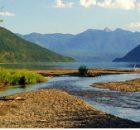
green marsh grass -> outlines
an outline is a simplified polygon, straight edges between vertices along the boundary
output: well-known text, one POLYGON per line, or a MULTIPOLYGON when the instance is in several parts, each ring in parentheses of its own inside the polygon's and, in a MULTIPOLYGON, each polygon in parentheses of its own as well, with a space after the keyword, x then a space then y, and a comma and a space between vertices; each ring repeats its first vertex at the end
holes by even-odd
POLYGON ((7 85, 12 85, 27 84, 33 84, 38 82, 42 82, 45 81, 45 78, 41 75, 35 72, 30 71, 26 70, 16 70, 8 69, 0 68, 0 83, 3 83, 7 85))

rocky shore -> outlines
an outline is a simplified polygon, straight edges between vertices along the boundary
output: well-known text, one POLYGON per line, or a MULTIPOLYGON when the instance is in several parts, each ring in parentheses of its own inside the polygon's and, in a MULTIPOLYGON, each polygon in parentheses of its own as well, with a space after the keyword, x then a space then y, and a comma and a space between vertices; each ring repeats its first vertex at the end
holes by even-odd
POLYGON ((107 89, 120 91, 131 92, 140 92, 140 79, 136 79, 132 80, 123 82, 114 82, 100 83, 95 83, 90 86, 94 86, 95 88, 95 86, 99 88, 103 88, 107 89))
POLYGON ((138 123, 113 116, 97 110, 79 98, 74 96, 69 95, 68 93, 60 90, 54 89, 44 89, 42 90, 38 90, 30 92, 26 92, 7 97, 4 98, 0 100, 0 127, 3 128, 138 128, 140 127, 140 123, 138 123))

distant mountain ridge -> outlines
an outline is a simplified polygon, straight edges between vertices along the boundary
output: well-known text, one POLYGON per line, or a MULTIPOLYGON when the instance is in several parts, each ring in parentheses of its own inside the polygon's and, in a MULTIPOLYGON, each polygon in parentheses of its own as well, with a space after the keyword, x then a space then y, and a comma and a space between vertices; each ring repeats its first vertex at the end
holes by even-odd
POLYGON ((125 55, 125 56, 121 58, 117 58, 113 61, 116 62, 140 62, 140 45, 138 45, 138 46, 125 55))
POLYGON ((72 38, 73 38, 73 35, 69 34, 64 34, 56 33, 52 35, 53 34, 42 34, 36 33, 32 33, 27 35, 22 36, 23 39, 24 37, 24 39, 32 42, 37 43, 37 44, 50 49, 53 50, 55 50, 56 45, 58 47, 56 48, 61 48, 62 50, 62 47, 57 45, 59 43, 61 45, 65 44, 66 42, 72 38), (46 44, 46 40, 47 42, 47 47, 46 44))
POLYGON ((0 27, 0 63, 11 63, 28 62, 60 62, 75 61, 72 58, 63 56, 40 46, 25 40, 19 37, 10 31, 2 27, 0 27))
POLYGON ((80 61, 111 61, 118 57, 121 57, 140 44, 140 33, 138 32, 133 32, 125 30, 119 28, 113 31, 108 28, 103 29, 105 30, 89 29, 76 35, 66 34, 62 34, 58 33, 54 34, 45 34, 33 33, 21 36, 25 39, 33 42, 63 55, 70 56, 75 58, 80 61))

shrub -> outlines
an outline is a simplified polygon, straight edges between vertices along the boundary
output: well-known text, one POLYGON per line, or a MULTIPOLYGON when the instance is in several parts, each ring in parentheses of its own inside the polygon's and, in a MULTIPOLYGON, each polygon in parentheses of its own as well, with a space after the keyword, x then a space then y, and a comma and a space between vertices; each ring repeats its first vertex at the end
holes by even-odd
POLYGON ((80 66, 79 69, 79 75, 82 76, 87 76, 88 74, 88 70, 86 66, 80 66))
POLYGON ((32 84, 37 82, 41 82, 44 81, 44 77, 39 74, 38 73, 26 70, 16 70, 6 69, 0 68, 0 82, 2 82, 6 83, 10 85, 15 85, 22 84, 20 85, 27 84, 32 84))

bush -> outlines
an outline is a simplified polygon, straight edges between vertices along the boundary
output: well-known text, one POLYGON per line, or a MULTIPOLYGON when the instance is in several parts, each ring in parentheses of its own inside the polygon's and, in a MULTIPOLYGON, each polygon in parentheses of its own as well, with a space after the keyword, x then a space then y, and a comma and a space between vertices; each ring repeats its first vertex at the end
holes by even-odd
POLYGON ((80 66, 79 69, 79 75, 82 76, 88 76, 88 70, 86 66, 80 66))
POLYGON ((0 82, 1 82, 11 85, 17 85, 21 84, 22 85, 27 84, 31 84, 44 81, 44 77, 39 74, 38 73, 26 70, 16 70, 6 69, 0 68, 0 82))

